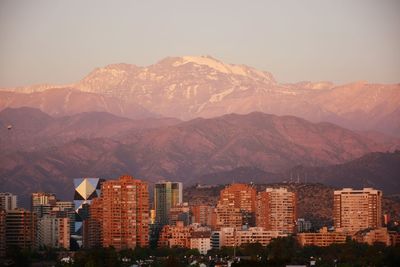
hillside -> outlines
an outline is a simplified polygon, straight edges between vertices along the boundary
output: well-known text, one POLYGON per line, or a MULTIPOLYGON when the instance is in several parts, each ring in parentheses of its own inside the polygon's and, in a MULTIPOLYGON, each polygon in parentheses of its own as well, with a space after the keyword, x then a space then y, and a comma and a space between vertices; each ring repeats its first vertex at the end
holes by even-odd
POLYGON ((400 184, 399 180, 400 176, 400 151, 397 150, 392 153, 388 153, 378 152, 370 153, 359 158, 345 163, 321 167, 312 167, 298 166, 285 173, 285 177, 293 177, 293 180, 299 179, 300 181, 317 182, 328 185, 346 187, 358 187, 362 186, 367 187, 371 187, 383 189, 388 193, 394 194, 400 192, 400 184))
MULTIPOLYGON (((376 139, 327 123, 313 123, 291 116, 277 116, 259 113, 240 115, 233 114, 211 119, 197 119, 187 122, 178 123, 170 119, 149 123, 149 127, 136 128, 139 123, 123 118, 116 118, 112 115, 101 113, 90 113, 67 117, 55 118, 27 109, 28 113, 37 114, 31 118, 37 118, 41 129, 35 133, 37 126, 29 120, 20 120, 11 131, 3 127, 2 144, 19 143, 26 147, 30 144, 39 144, 28 149, 11 147, 0 152, 0 191, 8 191, 26 194, 38 190, 55 192, 62 198, 70 198, 72 194, 72 179, 76 177, 92 177, 113 178, 125 173, 152 182, 164 179, 181 181, 188 185, 209 180, 213 174, 227 172, 235 180, 236 172, 241 172, 241 177, 262 182, 280 181, 287 178, 274 175, 301 164, 305 166, 321 166, 343 163, 374 151, 387 151, 399 146, 398 140, 389 138, 383 142, 381 138, 376 139), (29 134, 18 134, 21 129, 29 134), (265 181, 264 173, 271 175, 265 181), (31 124, 34 129, 30 130, 31 124)), ((8 109, 7 114, 13 111, 8 109)))
POLYGON ((0 143, 3 149, 2 154, 7 153, 12 153, 16 151, 33 151, 46 148, 58 146, 77 139, 105 138, 110 138, 125 134, 142 129, 148 129, 177 124, 181 121, 171 118, 152 118, 132 120, 124 117, 119 117, 107 112, 87 112, 66 116, 58 117, 53 117, 35 108, 22 107, 20 108, 8 108, 0 111, 0 143), (8 130, 8 126, 13 127, 8 130))

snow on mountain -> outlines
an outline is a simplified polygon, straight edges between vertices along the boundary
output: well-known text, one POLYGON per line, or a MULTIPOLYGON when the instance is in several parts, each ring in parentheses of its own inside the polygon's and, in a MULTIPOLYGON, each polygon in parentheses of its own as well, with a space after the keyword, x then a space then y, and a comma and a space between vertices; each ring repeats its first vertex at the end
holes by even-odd
MULTIPOLYGON (((102 95, 140 106, 153 113, 185 120, 197 117, 204 117, 208 118, 230 113, 244 114, 254 111, 260 111, 280 115, 293 115, 302 117, 314 122, 327 121, 358 130, 381 130, 388 133, 400 135, 397 122, 393 121, 400 107, 400 84, 385 85, 360 82, 338 86, 330 82, 301 82, 289 84, 278 84, 271 73, 243 65, 228 64, 209 56, 185 56, 183 57, 167 57, 152 65, 143 67, 127 64, 114 64, 95 69, 80 81, 68 87, 85 92, 102 95)), ((22 92, 44 91, 48 85, 23 88, 22 92)))

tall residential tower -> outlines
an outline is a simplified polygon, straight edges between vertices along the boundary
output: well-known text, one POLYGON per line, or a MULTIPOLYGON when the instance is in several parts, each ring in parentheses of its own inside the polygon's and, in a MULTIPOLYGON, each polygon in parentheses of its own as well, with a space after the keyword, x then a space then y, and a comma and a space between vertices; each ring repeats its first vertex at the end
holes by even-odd
POLYGON ((123 249, 134 248, 137 246, 143 247, 148 246, 149 242, 149 195, 147 183, 129 176, 122 176, 117 180, 109 180, 102 183, 101 203, 95 205, 102 207, 101 214, 97 214, 97 217, 101 216, 102 220, 101 222, 102 246, 107 247, 112 246, 117 249, 123 249))
POLYGON ((259 192, 257 196, 257 214, 256 219, 258 227, 262 227, 266 230, 275 231, 279 231, 285 233, 292 233, 295 231, 296 213, 296 194, 287 190, 286 188, 267 188, 266 191, 259 192))
POLYGON ((343 189, 334 191, 334 209, 333 213, 334 225, 336 229, 350 232, 354 232, 368 228, 377 228, 382 226, 382 191, 369 188, 365 188, 362 190, 354 190, 350 188, 345 188, 343 189))

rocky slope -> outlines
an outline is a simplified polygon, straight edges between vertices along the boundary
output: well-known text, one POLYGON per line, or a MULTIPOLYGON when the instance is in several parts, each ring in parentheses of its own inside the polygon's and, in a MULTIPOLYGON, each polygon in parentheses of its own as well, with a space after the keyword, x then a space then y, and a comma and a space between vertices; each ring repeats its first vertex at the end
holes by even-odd
MULTIPOLYGON (((26 194, 35 190, 54 191, 62 197, 70 197, 72 193, 72 177, 96 177, 113 178, 125 173, 153 182, 161 179, 178 180, 188 184, 199 182, 210 173, 227 172, 237 169, 244 169, 244 176, 249 173, 245 170, 258 170, 258 181, 263 182, 262 173, 279 173, 300 164, 307 166, 317 166, 342 163, 359 157, 369 152, 393 150, 400 144, 396 138, 382 142, 380 138, 376 139, 327 123, 313 123, 291 116, 282 117, 260 113, 253 113, 246 115, 233 114, 211 119, 198 119, 180 123, 162 122, 163 126, 154 128, 154 125, 138 129, 136 124, 130 120, 103 113, 85 114, 61 118, 53 118, 39 112, 36 113, 29 109, 24 110, 35 116, 13 115, 21 118, 12 130, 4 129, 7 140, 2 139, 2 144, 13 143, 13 138, 28 148, 30 135, 35 138, 32 144, 38 144, 40 140, 53 146, 41 145, 31 149, 11 148, 0 151, 0 191, 9 191, 26 194), (20 129, 30 134, 12 134, 20 129), (33 123, 33 119, 25 118, 36 118, 37 122, 33 123)), ((4 117, 9 118, 11 113, 19 113, 8 109, 4 117)))
POLYGON ((31 151, 60 145, 76 139, 83 139, 100 138, 105 137, 110 138, 141 129, 146 129, 177 124, 181 122, 173 118, 152 118, 136 120, 116 116, 112 114, 104 112, 86 112, 68 116, 58 117, 53 117, 35 108, 21 107, 23 108, 8 108, 0 112, 0 142, 2 149, 2 153, 12 153, 16 151, 31 151), (9 125, 13 128, 8 129, 9 125))
POLYGON ((391 153, 376 152, 365 155, 357 159, 341 164, 337 164, 329 166, 319 167, 312 167, 298 166, 285 173, 288 181, 291 176, 293 181, 300 180, 298 181, 318 182, 330 185, 344 187, 370 187, 384 189, 388 193, 392 194, 400 192, 400 185, 399 181, 400 175, 400 149, 391 153))
MULTIPOLYGON (((147 67, 142 67, 126 64, 115 64, 96 69, 77 83, 69 86, 78 90, 98 95, 110 97, 119 101, 135 103, 129 107, 142 107, 155 114, 183 119, 190 119, 198 117, 208 118, 231 113, 245 114, 254 111, 280 115, 294 115, 315 122, 328 121, 348 128, 360 130, 376 130, 395 135, 400 135, 400 123, 398 119, 400 107, 400 84, 385 85, 381 84, 369 84, 365 82, 357 82, 340 86, 329 82, 301 82, 293 84, 281 84, 274 79, 271 73, 260 71, 250 67, 242 65, 227 64, 209 56, 199 57, 169 57, 147 67)), ((24 105, 39 107, 45 110, 46 104, 42 107, 38 102, 41 95, 34 92, 47 90, 51 85, 13 89, 15 91, 30 93, 27 99, 20 95, 7 97, 14 100, 0 101, 0 109, 10 106, 24 105)), ((142 116, 141 112, 135 111, 128 111, 125 106, 122 110, 108 108, 108 111, 118 115, 142 116)))
POLYGON ((0 110, 8 108, 30 107, 39 109, 44 112, 53 116, 63 116, 76 114, 84 112, 107 112, 115 115, 137 119, 141 118, 158 117, 159 116, 147 110, 139 104, 126 99, 120 99, 110 96, 92 93, 84 92, 71 88, 58 88, 56 89, 51 89, 29 93, 14 92, 4 91, 0 91, 0 110))

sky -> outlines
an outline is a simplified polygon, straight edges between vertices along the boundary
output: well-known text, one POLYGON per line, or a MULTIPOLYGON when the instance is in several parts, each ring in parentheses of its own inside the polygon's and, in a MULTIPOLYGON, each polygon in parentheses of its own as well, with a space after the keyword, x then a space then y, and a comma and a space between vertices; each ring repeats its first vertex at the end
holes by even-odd
POLYGON ((143 66, 151 65, 168 56, 209 55, 228 63, 243 64, 271 72, 278 82, 319 81, 332 81, 339 84, 362 80, 377 83, 400 83, 400 0, 337 0, 223 1, 185 1, 117 1, 37 0, 33 1, 9 0, 0 0, 0 87, 13 87, 44 83, 65 84, 77 82, 95 68, 114 63, 127 63, 143 66))

